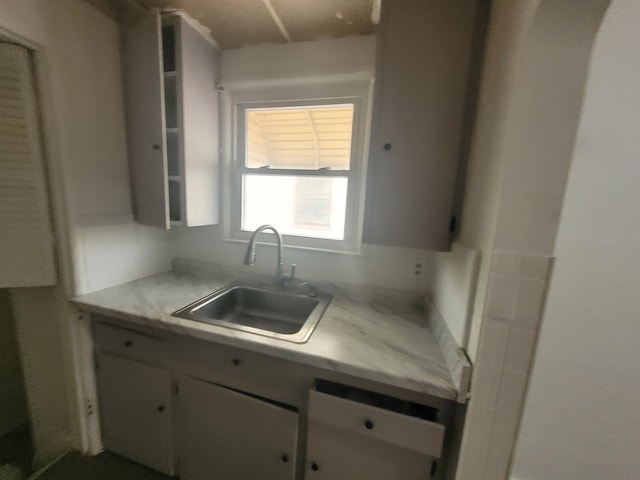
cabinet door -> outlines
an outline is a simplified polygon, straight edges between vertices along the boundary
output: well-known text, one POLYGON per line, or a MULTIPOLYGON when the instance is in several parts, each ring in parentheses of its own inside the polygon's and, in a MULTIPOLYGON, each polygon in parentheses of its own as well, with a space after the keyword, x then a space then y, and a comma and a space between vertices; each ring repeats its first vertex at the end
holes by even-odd
POLYGON ((297 413, 254 397, 188 377, 183 377, 180 381, 178 412, 180 474, 181 480, 238 479, 285 480, 294 478, 298 420, 297 413))
POLYGON ((169 211, 165 129, 163 68, 162 63, 161 26, 160 17, 157 11, 153 10, 140 20, 126 29, 124 51, 125 67, 124 71, 129 154, 133 181, 136 218, 138 223, 165 228, 170 228, 169 211))
POLYGON ((170 475, 174 474, 174 460, 172 430, 171 380, 169 371, 106 354, 102 354, 99 358, 98 378, 100 395, 100 405, 104 443, 106 448, 125 457, 170 475))
POLYGON ((218 97, 217 84, 219 73, 219 54, 215 47, 181 17, 178 17, 178 40, 176 53, 178 65, 180 105, 182 114, 180 124, 183 148, 182 157, 184 216, 184 225, 195 226, 217 224, 219 220, 220 201, 219 154, 218 97))
POLYGON ((373 244, 434 249, 440 250, 449 248, 449 228, 462 135, 463 118, 475 16, 475 1, 429 0, 384 1, 378 40, 378 66, 376 85, 376 98, 369 170, 364 241, 373 244))

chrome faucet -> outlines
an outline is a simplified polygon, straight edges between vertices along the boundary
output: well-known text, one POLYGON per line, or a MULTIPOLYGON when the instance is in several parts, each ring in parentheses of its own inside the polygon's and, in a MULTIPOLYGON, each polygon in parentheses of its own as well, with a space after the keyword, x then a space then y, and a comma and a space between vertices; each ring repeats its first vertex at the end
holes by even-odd
POLYGON ((276 285, 284 287, 285 281, 294 279, 296 264, 291 264, 291 272, 288 276, 283 273, 283 246, 282 237, 276 228, 267 224, 259 227, 253 232, 248 244, 243 263, 246 265, 254 265, 256 257, 255 244, 255 240, 258 234, 266 230, 271 230, 276 235, 277 243, 277 264, 275 278, 276 285))

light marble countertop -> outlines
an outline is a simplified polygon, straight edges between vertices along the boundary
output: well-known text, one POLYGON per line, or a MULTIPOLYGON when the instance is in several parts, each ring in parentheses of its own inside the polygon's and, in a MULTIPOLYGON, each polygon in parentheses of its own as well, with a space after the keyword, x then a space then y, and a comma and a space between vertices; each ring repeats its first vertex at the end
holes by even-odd
POLYGON ((333 295, 333 299, 309 340, 303 345, 171 316, 172 312, 238 279, 238 272, 230 268, 218 267, 204 271, 186 273, 174 265, 175 272, 164 273, 74 298, 73 302, 81 309, 144 325, 265 354, 446 399, 456 400, 458 393, 447 364, 421 310, 419 295, 382 289, 338 284, 320 285, 321 289, 333 295))

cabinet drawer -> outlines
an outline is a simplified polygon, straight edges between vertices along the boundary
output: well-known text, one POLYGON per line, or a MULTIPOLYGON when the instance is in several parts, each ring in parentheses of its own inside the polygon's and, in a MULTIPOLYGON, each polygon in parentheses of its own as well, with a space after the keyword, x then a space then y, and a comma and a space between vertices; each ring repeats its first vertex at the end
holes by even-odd
POLYGON ((305 371, 295 363, 261 354, 227 346, 185 338, 177 339, 176 348, 176 358, 181 364, 183 373, 196 378, 227 386, 231 388, 274 400, 282 403, 299 407, 304 404, 309 385, 309 378, 305 371))
POLYGON ((121 356, 145 360, 166 365, 171 363, 169 341, 160 335, 137 330, 133 328, 125 328, 109 324, 102 321, 98 318, 94 325, 94 336, 97 350, 107 352, 121 356))
MULTIPOLYGON (((443 425, 405 412, 389 410, 376 405, 383 396, 339 386, 339 395, 332 394, 329 382, 323 382, 323 388, 318 385, 309 393, 309 421, 347 432, 358 434, 362 436, 435 458, 441 457, 445 429, 443 425), (330 388, 324 388, 328 383, 330 388)), ((425 409, 429 414, 429 407, 418 406, 407 402, 397 401, 395 405, 399 405, 406 411, 425 409)))

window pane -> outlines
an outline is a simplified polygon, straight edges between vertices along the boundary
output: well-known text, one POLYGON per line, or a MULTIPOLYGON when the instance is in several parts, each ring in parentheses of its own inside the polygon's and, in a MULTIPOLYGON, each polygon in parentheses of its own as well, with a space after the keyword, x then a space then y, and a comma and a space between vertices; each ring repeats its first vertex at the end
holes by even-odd
POLYGON ((243 175, 243 195, 242 230, 252 231, 263 224, 272 224, 283 234, 343 240, 344 235, 348 179, 344 177, 315 177, 268 175, 243 175))
POLYGON ((309 169, 330 168, 336 170, 348 170, 350 166, 354 104, 340 105, 254 109, 246 109, 246 166, 252 168, 267 166, 276 169, 309 169))

